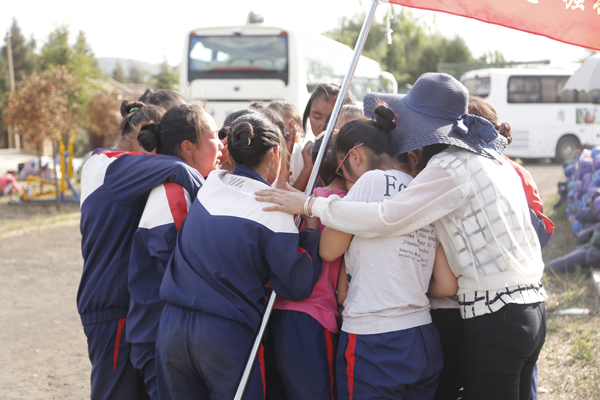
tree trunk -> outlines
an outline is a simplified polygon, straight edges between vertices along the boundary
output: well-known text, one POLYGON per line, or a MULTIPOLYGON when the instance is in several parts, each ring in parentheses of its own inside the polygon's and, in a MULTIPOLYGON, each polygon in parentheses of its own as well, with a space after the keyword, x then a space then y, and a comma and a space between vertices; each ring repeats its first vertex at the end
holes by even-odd
POLYGON ((56 159, 57 159, 58 149, 58 141, 54 140, 56 141, 53 141, 53 149, 54 147, 53 156, 54 173, 55 181, 56 201, 57 211, 61 212, 61 200, 60 198, 61 196, 59 188, 58 171, 56 159))

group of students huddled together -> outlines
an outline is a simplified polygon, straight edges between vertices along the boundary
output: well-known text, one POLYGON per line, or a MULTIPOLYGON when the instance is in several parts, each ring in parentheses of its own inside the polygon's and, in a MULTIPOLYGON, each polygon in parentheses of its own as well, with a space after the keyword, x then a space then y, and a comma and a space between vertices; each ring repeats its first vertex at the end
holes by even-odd
POLYGON ((340 87, 320 84, 311 95, 303 116, 287 102, 260 103, 232 112, 218 128, 210 114, 171 91, 146 92, 137 102, 123 101, 120 137, 113 149, 97 149, 82 168, 81 188, 83 274, 77 298, 92 365, 92 399, 233 399, 272 290, 277 296, 267 331, 246 386, 244 399, 484 399, 536 399, 535 365, 546 335, 541 249, 549 240, 554 225, 542 213, 542 204, 530 174, 501 154, 511 139, 509 124, 498 124, 494 108, 480 98, 470 98, 465 87, 449 75, 432 73, 422 75, 407 95, 368 93, 361 109, 347 96, 337 121, 329 121, 340 87), (318 171, 318 184, 311 197, 304 194, 327 124, 336 124, 318 171), (309 122, 316 141, 302 143, 309 122), (303 216, 300 232, 291 214, 303 216))

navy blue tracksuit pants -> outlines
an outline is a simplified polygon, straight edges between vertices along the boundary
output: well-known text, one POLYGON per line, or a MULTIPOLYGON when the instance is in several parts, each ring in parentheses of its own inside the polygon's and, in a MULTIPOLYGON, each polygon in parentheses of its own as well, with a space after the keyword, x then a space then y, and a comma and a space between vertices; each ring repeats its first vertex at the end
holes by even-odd
POLYGON ((439 375, 443 365, 441 345, 438 334, 432 323, 418 327, 380 334, 362 335, 350 334, 342 331, 338 348, 336 365, 338 394, 340 400, 359 400, 363 399, 378 400, 434 400, 439 375))
POLYGON ((334 334, 325 328, 311 316, 303 312, 288 310, 273 310, 269 323, 265 355, 267 392, 267 400, 337 400, 337 389, 335 385, 335 354, 339 335, 334 334))
POLYGON ((144 386, 144 382, 141 376, 132 365, 130 358, 131 345, 125 341, 125 318, 103 322, 84 326, 84 331, 87 337, 89 356, 92 363, 91 384, 91 400, 141 400, 149 399, 144 386))
MULTIPOLYGON (((156 348, 157 374, 164 374, 172 398, 179 400, 232 400, 235 395, 255 338, 254 331, 236 322, 216 316, 183 308, 167 303, 162 313, 157 338, 156 348)), ((243 398, 245 400, 264 400, 264 373, 261 366, 262 351, 255 361, 243 398)))

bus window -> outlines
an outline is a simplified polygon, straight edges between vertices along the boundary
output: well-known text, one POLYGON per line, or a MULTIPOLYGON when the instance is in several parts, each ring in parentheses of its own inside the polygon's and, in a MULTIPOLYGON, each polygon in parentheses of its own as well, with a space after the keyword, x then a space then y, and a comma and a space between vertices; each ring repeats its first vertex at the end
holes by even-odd
POLYGON ((477 77, 475 78, 465 79, 463 83, 470 93, 478 96, 484 98, 489 95, 490 87, 490 77, 477 77))
POLYGON ((188 78, 190 82, 196 79, 281 79, 287 84, 288 80, 288 53, 287 34, 279 35, 257 35, 199 36, 191 35, 189 49, 188 78))
POLYGON ((540 77, 510 77, 508 83, 507 99, 508 103, 540 103, 540 77))

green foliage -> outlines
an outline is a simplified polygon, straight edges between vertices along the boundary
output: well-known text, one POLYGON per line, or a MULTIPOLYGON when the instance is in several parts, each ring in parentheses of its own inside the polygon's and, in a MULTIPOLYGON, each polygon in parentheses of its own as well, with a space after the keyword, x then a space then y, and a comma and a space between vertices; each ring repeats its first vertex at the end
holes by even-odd
POLYGON ((253 11, 250 11, 247 17, 247 21, 246 22, 247 24, 256 23, 262 23, 264 22, 264 18, 262 15, 258 14, 253 11))
POLYGON ((178 87, 179 79, 179 71, 177 66, 173 67, 170 66, 165 58, 163 58, 163 61, 160 66, 159 71, 156 75, 152 76, 151 81, 154 86, 159 90, 162 89, 175 89, 178 87))
MULTIPOLYGON (((38 57, 34 52, 37 44, 33 38, 27 41, 14 17, 10 28, 11 40, 11 45, 16 87, 18 87, 20 82, 33 73, 39 70, 39 62, 38 57)), ((8 146, 8 131, 2 120, 2 107, 7 104, 10 87, 7 54, 7 45, 6 38, 4 38, 4 44, 0 49, 0 148, 8 146)))
POLYGON ((128 82, 123 69, 123 68, 119 61, 117 62, 115 67, 112 72, 112 78, 119 82, 124 83, 128 82))
POLYGON ((477 59, 478 64, 479 63, 484 63, 488 64, 501 63, 506 62, 506 61, 501 51, 495 50, 497 51, 490 51, 485 53, 477 59))
MULTIPOLYGON (((140 67, 136 64, 131 64, 129 69, 128 72, 128 80, 129 82, 138 84, 142 83, 146 83, 147 79, 147 77, 149 74, 147 71, 140 67)), ((178 81, 178 76, 177 79, 178 81)))
POLYGON ((595 356, 595 348, 592 342, 584 337, 576 337, 572 344, 571 354, 575 359, 585 361, 590 361, 594 360, 595 356))
POLYGON ((78 119, 83 117, 90 99, 99 89, 95 79, 101 78, 102 74, 97 64, 97 61, 86 39, 85 33, 80 30, 72 47, 69 43, 70 32, 68 26, 62 25, 50 33, 47 43, 41 48, 40 62, 43 69, 46 70, 52 69, 57 66, 65 66, 69 72, 76 76, 82 88, 82 90, 74 94, 72 101, 76 102, 81 105, 76 116, 78 119))
MULTIPOLYGON (((375 20, 372 25, 363 50, 364 55, 377 61, 382 65, 383 69, 392 73, 401 87, 407 84, 413 84, 420 75, 426 72, 436 72, 438 63, 447 62, 472 62, 473 58, 470 51, 463 38, 457 36, 448 39, 435 29, 430 29, 423 20, 415 17, 411 11, 402 8, 400 11, 394 10, 390 26, 393 31, 392 36, 392 44, 388 45, 386 36, 387 28, 387 19, 380 21, 375 20)), ((340 20, 339 27, 324 34, 353 48, 354 48, 360 32, 366 14, 362 13, 352 17, 345 17, 340 20)))

